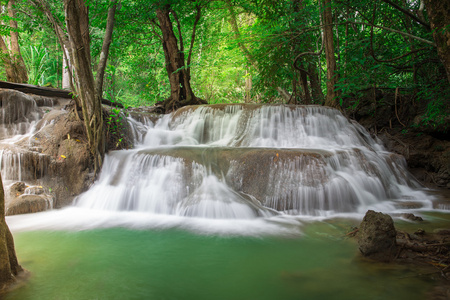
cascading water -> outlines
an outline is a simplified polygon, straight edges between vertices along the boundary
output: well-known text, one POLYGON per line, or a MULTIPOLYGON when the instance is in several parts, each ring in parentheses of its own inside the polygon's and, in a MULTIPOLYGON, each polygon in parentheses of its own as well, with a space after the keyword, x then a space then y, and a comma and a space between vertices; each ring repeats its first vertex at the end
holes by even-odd
MULTIPOLYGON (((394 213, 420 206, 430 210, 431 199, 407 172, 403 157, 385 151, 361 126, 350 122, 334 109, 318 107, 235 105, 184 108, 153 123, 141 116, 137 118, 129 117, 129 133, 134 139, 135 149, 110 152, 106 157, 99 179, 87 192, 79 196, 73 206, 39 213, 15 215, 6 218, 15 238, 19 259, 25 268, 37 276, 25 286, 11 293, 8 299, 53 298, 81 299, 144 298, 201 299, 357 299, 371 296, 387 299, 422 299, 429 280, 402 270, 375 269, 354 259, 354 243, 336 242, 336 237, 345 235, 344 230, 359 221, 346 219, 317 222, 302 227, 307 220, 320 220, 329 216, 360 217, 369 208, 394 213), (342 293, 342 287, 349 282, 356 283, 355 287, 342 293), (292 239, 303 232, 305 237, 292 239), (197 234, 214 234, 205 237, 197 234)), ((31 142, 54 137, 38 125, 36 131, 32 129, 0 150, 1 175, 15 180, 32 177, 53 165, 51 161, 27 160, 25 152, 13 152, 16 143, 25 144, 32 150, 42 144, 31 142)), ((52 208, 53 200, 45 195, 47 186, 26 186, 24 182, 15 182, 24 189, 23 200, 41 197, 47 209, 52 208)), ((77 145, 67 137, 66 145, 77 145)))
POLYGON ((218 105, 199 107, 186 107, 162 118, 154 125, 149 125, 143 142, 133 150, 114 151, 108 154, 100 177, 93 187, 76 201, 76 207, 107 211, 131 211, 165 215, 196 217, 211 219, 249 219, 285 215, 316 216, 333 215, 339 213, 363 213, 369 208, 391 211, 401 206, 401 201, 415 201, 428 206, 428 196, 419 190, 419 184, 407 173, 403 158, 384 150, 360 125, 350 122, 335 109, 316 106, 301 107, 280 105, 274 106, 246 105, 218 105))
MULTIPOLYGON (((31 172, 27 172, 28 165, 30 165, 31 157, 31 153, 24 153, 21 148, 16 147, 16 143, 20 143, 22 140, 26 140, 34 130, 37 123, 42 116, 42 112, 38 108, 34 99, 29 96, 13 91, 7 93, 3 93, 0 99, 0 168, 3 180, 28 180, 31 172)), ((43 169, 41 160, 41 170, 43 169)))
POLYGON ((37 107, 37 105, 34 99, 21 93, 15 92, 11 92, 4 95, 0 99, 0 140, 17 140, 32 131, 37 122, 42 116, 42 112, 37 107))

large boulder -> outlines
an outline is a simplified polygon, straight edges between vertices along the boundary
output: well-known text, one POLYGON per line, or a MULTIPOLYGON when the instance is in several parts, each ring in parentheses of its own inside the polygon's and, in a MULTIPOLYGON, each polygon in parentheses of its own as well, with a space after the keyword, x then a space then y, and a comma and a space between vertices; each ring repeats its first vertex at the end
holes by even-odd
POLYGON ((47 210, 53 208, 55 200, 54 193, 50 192, 48 188, 44 188, 43 186, 28 186, 23 182, 15 182, 6 189, 5 197, 5 214, 10 215, 23 214, 39 212, 47 210))
POLYGON ((363 256, 376 260, 383 261, 390 261, 394 259, 397 251, 396 238, 396 232, 392 218, 389 215, 369 210, 366 214, 359 228, 358 239, 359 249, 363 256))
POLYGON ((21 214, 34 213, 44 211, 52 208, 54 199, 51 195, 43 194, 38 195, 28 194, 23 194, 11 201, 8 206, 6 213, 6 215, 14 215, 21 214))

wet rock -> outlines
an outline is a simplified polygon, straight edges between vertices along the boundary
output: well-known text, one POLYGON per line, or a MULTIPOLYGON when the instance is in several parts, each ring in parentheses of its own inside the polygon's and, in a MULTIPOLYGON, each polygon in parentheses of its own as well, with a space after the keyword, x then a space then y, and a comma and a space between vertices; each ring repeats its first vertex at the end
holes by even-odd
POLYGON ((412 168, 412 173, 425 185, 433 188, 437 187, 450 188, 450 140, 441 139, 428 135, 417 129, 410 129, 407 133, 395 132, 381 134, 378 136, 384 143, 389 151, 395 152, 405 156, 409 168, 412 168))
POLYGON ((397 248, 396 243, 396 232, 392 218, 388 215, 370 210, 366 214, 359 228, 359 232, 358 239, 359 249, 363 256, 376 260, 383 261, 391 261, 395 256, 397 248))
POLYGON ((419 216, 415 216, 414 214, 410 213, 405 213, 401 215, 403 216, 402 217, 409 220, 414 221, 423 221, 423 218, 419 216))
POLYGON ((45 193, 45 191, 43 187, 41 186, 30 186, 25 189, 24 193, 30 195, 41 195, 45 193))
POLYGON ((52 208, 53 201, 53 197, 50 195, 41 194, 43 195, 32 195, 24 194, 12 200, 6 211, 6 215, 12 215, 32 213, 44 211, 52 208))
POLYGON ((18 208, 11 209, 24 213, 46 209, 46 199, 36 198, 33 205, 29 204, 29 196, 17 201, 22 194, 37 195, 43 195, 51 191, 55 207, 60 207, 70 204, 74 197, 87 189, 90 169, 90 156, 83 122, 75 115, 67 104, 71 100, 36 96, 32 96, 13 90, 0 89, 0 161, 3 179, 9 182, 18 181, 22 182, 10 187, 5 195, 7 205, 14 203, 18 208), (30 133, 30 128, 34 128, 32 136, 16 140, 12 142, 2 143, 2 139, 9 138, 18 134, 30 133), (24 181, 28 185, 35 186, 26 191, 24 181), (37 188, 45 185, 45 189, 37 188))
POLYGON ((27 121, 31 119, 35 119, 39 116, 40 112, 37 108, 37 105, 32 97, 20 92, 12 90, 0 90, 0 122, 3 124, 9 124, 27 121))
POLYGON ((23 194, 26 188, 26 186, 25 182, 14 182, 9 188, 9 192, 5 195, 6 197, 6 199, 13 199, 23 194))
POLYGON ((53 107, 58 105, 59 103, 60 105, 60 101, 58 98, 48 97, 44 96, 32 95, 38 107, 53 107))
POLYGON ((48 189, 41 186, 28 186, 23 182, 17 182, 12 184, 9 188, 6 199, 5 203, 6 215, 10 215, 30 213, 44 211, 53 208, 54 200, 55 200, 53 194, 49 193, 48 189))
POLYGON ((418 236, 423 235, 425 234, 425 232, 422 228, 418 228, 414 233, 416 235, 420 235, 418 236))

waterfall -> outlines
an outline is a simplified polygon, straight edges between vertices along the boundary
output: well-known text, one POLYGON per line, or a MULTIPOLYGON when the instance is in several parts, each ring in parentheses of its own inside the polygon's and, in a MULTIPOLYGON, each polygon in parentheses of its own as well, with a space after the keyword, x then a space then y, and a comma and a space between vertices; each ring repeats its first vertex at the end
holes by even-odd
POLYGON ((17 92, 2 93, 4 94, 0 98, 0 140, 13 140, 15 141, 31 132, 39 119, 41 118, 42 114, 33 98, 24 94, 17 92))
POLYGON ((350 121, 335 109, 318 106, 250 105, 237 104, 187 107, 163 117, 154 124, 132 121, 136 129, 136 149, 113 151, 107 155, 99 178, 92 188, 77 199, 75 205, 79 208, 101 211, 120 212, 126 211, 207 219, 252 219, 291 215, 298 216, 324 216, 364 212, 369 208, 392 211, 400 207, 403 201, 413 201, 428 206, 430 197, 422 191, 419 184, 407 171, 404 159, 400 156, 388 152, 368 134, 362 126, 350 121))

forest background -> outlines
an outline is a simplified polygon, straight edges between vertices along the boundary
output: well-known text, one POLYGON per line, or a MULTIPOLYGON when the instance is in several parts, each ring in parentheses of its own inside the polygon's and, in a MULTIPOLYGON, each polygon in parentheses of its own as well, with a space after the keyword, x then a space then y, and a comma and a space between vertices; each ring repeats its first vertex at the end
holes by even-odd
MULTIPOLYGON (((333 106, 357 107, 370 90, 391 90, 397 94, 411 96, 414 103, 425 103, 420 125, 439 126, 446 122, 449 110, 450 33, 448 16, 449 6, 448 1, 374 0, 217 0, 180 1, 172 0, 109 1, 101 0, 85 0, 88 9, 91 65, 94 77, 101 57, 103 38, 107 29, 107 14, 112 5, 117 5, 108 59, 105 70, 102 94, 104 98, 130 106, 149 106, 164 100, 170 95, 170 85, 167 70, 160 21, 157 16, 158 7, 170 7, 169 14, 180 51, 190 57, 182 68, 189 69, 192 89, 195 95, 211 104, 244 102, 306 104, 324 104, 328 95, 334 102, 333 106)), ((55 28, 55 22, 67 33, 63 0, 1 0, 2 9, 0 30, 3 68, 0 69, 0 79, 61 88, 64 58, 62 47, 55 28), (24 64, 26 75, 20 75, 20 66, 16 68, 17 79, 8 78, 8 68, 15 65, 24 64), (56 19, 52 23, 49 17, 49 13, 56 19)), ((383 105, 382 100, 375 98, 376 106, 383 105)))

